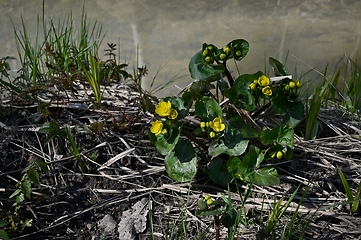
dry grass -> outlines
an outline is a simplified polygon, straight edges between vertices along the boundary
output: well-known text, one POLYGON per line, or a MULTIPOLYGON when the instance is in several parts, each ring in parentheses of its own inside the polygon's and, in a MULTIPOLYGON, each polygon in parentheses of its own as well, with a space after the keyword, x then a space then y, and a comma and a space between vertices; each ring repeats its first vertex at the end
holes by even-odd
MULTIPOLYGON (((67 151, 59 152, 58 143, 54 140, 43 146, 45 136, 37 132, 45 120, 36 113, 37 105, 20 104, 8 99, 3 99, 1 107, 3 113, 0 124, 1 143, 0 150, 1 158, 0 189, 2 208, 0 215, 5 216, 13 211, 8 197, 14 190, 14 186, 21 178, 21 172, 26 165, 29 158, 40 158, 46 162, 50 170, 49 174, 41 173, 41 186, 33 188, 32 199, 27 199, 20 210, 20 216, 34 219, 33 226, 14 236, 14 239, 37 239, 41 238, 66 239, 89 239, 93 236, 99 237, 105 234, 101 228, 97 227, 97 222, 109 213, 119 223, 123 211, 129 209, 142 198, 147 198, 148 208, 147 230, 138 234, 136 239, 214 239, 213 218, 200 218, 195 215, 198 197, 206 193, 217 199, 221 194, 227 195, 228 191, 212 183, 202 173, 198 174, 192 183, 175 183, 166 176, 163 161, 147 139, 147 132, 152 116, 139 110, 140 97, 132 85, 114 84, 104 90, 103 109, 93 111, 89 99, 90 90, 79 85, 77 98, 69 98, 70 94, 64 94, 58 102, 50 101, 45 94, 39 95, 40 102, 47 104, 52 117, 61 127, 68 123, 73 130, 74 138, 82 158, 86 163, 86 172, 82 175, 77 168, 75 158, 67 151), (94 160, 90 157, 96 149, 99 156, 94 160)), ((304 239, 357 239, 361 233, 359 212, 353 215, 349 213, 347 199, 337 172, 339 166, 349 181, 352 190, 356 189, 361 180, 361 158, 360 122, 337 106, 321 109, 319 116, 321 134, 316 140, 304 141, 300 133, 295 139, 294 156, 291 161, 268 163, 277 167, 281 181, 280 185, 269 187, 254 186, 252 194, 247 200, 245 206, 245 217, 248 223, 238 227, 237 239, 255 239, 263 227, 276 199, 282 196, 289 197, 299 185, 301 190, 278 225, 276 233, 280 233, 293 214, 301 199, 296 225, 299 230, 305 225, 309 223, 304 239), (308 185, 310 187, 305 198, 301 196, 308 185)), ((233 190, 230 195, 235 204, 241 204, 240 194, 233 190)), ((118 234, 115 228, 113 232, 107 233, 108 239, 117 239, 118 234)), ((221 238, 226 239, 226 229, 221 229, 221 238)), ((247 190, 248 186, 241 184, 242 189, 247 190)), ((300 237, 298 232, 292 239, 300 237)), ((266 123, 258 122, 260 126, 266 123)))

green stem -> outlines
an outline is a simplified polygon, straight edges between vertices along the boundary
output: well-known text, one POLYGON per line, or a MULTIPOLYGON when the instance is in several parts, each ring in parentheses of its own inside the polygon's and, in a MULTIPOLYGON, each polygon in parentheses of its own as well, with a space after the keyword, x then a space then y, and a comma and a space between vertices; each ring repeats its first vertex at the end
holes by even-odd
POLYGON ((228 69, 227 70, 226 62, 223 62, 223 64, 225 67, 225 68, 224 72, 227 78, 230 85, 231 88, 234 84, 234 81, 228 69))

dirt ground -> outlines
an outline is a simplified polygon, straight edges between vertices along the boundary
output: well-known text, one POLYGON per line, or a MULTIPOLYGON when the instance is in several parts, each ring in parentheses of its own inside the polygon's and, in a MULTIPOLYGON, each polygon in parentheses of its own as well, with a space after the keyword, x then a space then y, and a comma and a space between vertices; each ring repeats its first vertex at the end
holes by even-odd
MULTIPOLYGON (((15 190, 15 185, 22 177, 22 172, 31 159, 38 158, 46 162, 50 172, 39 171, 41 186, 32 185, 31 199, 26 198, 19 211, 19 218, 24 219, 29 218, 33 219, 32 225, 10 235, 11 239, 121 239, 125 236, 130 236, 135 239, 215 239, 215 230, 211 218, 196 216, 197 199, 206 193, 217 199, 221 194, 227 195, 227 190, 210 181, 204 173, 199 171, 192 183, 176 183, 167 176, 162 158, 151 145, 147 134, 152 116, 138 109, 140 99, 136 92, 128 86, 118 86, 109 90, 109 94, 104 96, 103 109, 93 111, 90 103, 84 100, 76 102, 66 101, 48 104, 49 118, 38 115, 37 106, 6 101, 1 105, 0 124, 1 143, 0 148, 0 192, 1 216, 6 217, 14 213, 13 200, 8 198, 15 190), (48 120, 56 121, 61 129, 68 124, 86 169, 83 174, 79 169, 76 159, 72 153, 69 142, 65 141, 63 148, 61 138, 55 138, 45 145, 46 134, 38 133, 39 128, 48 120), (97 150, 97 158, 91 157, 97 150)), ((269 187, 261 187, 255 186, 251 195, 245 204, 246 211, 244 215, 248 222, 239 226, 236 239, 262 239, 262 232, 275 200, 282 196, 289 197, 299 185, 300 190, 276 228, 273 239, 280 239, 284 226, 288 226, 297 205, 305 192, 305 198, 300 205, 294 227, 300 230, 308 224, 304 239, 360 239, 361 231, 360 211, 355 214, 350 214, 342 184, 336 168, 340 167, 348 179, 352 189, 356 189, 360 181, 360 159, 361 153, 360 124, 334 105, 321 110, 319 118, 321 134, 316 140, 306 141, 300 135, 295 139, 294 158, 290 161, 274 163, 281 179, 281 185, 269 187)), ((231 196, 235 204, 239 204, 241 200, 233 184, 231 196)), ((227 230, 222 227, 220 239, 227 239, 227 230)), ((247 190, 247 184, 237 182, 243 191, 247 190)), ((299 239, 301 233, 297 232, 291 239, 299 239)))

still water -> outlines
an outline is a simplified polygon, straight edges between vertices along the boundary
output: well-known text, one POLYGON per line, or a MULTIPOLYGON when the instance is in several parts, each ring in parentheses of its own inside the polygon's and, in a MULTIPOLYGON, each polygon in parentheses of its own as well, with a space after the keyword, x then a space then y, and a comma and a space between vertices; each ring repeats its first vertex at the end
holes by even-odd
MULTIPOLYGON (((184 0, 180 1, 162 0, 89 0, 85 1, 67 0, 45 0, 45 19, 64 20, 71 12, 77 27, 79 23, 83 6, 87 15, 88 22, 92 23, 96 21, 101 24, 106 35, 103 44, 104 49, 107 43, 116 43, 120 49, 120 58, 130 62, 131 67, 135 63, 137 46, 139 46, 139 57, 140 65, 146 65, 149 70, 145 82, 145 87, 148 87, 152 79, 156 76, 156 85, 167 82, 177 74, 184 77, 177 81, 176 85, 181 88, 193 81, 189 76, 187 67, 190 59, 201 47, 203 42, 212 43, 220 47, 237 38, 246 39, 250 44, 250 50, 246 58, 237 65, 242 73, 252 73, 263 69, 269 56, 279 59, 283 62, 289 52, 286 66, 291 74, 296 65, 298 76, 314 67, 322 71, 328 63, 332 67, 346 56, 356 58, 361 49, 361 1, 355 0, 233 0, 222 1, 214 0, 184 0), (158 74, 160 66, 164 66, 158 74)), ((13 25, 18 29, 22 28, 21 15, 29 32, 35 35, 38 16, 42 17, 42 0, 0 0, 0 57, 17 56, 13 25)), ((162 96, 180 91, 173 85, 157 95, 162 96)), ((13 63, 14 68, 19 68, 19 63, 13 63)))

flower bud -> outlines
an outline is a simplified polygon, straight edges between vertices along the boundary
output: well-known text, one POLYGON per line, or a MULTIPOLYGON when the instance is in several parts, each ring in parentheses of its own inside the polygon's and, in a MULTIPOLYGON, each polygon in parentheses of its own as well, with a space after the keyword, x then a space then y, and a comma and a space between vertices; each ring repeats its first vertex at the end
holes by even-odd
POLYGON ((206 49, 202 52, 202 56, 205 57, 208 55, 208 49, 206 49))
POLYGON ((294 81, 297 87, 298 88, 302 87, 302 83, 298 80, 296 80, 294 81))
POLYGON ((237 57, 239 57, 243 54, 242 53, 241 51, 237 51, 236 54, 237 57))
POLYGON ((211 199, 211 196, 208 194, 207 193, 204 197, 205 200, 211 199))
POLYGON ((205 61, 208 63, 212 63, 213 62, 213 58, 209 56, 207 56, 206 58, 205 56, 205 61))
POLYGON ((223 54, 220 54, 220 59, 223 60, 225 59, 227 55, 225 53, 221 53, 223 54))
POLYGON ((223 48, 223 52, 227 54, 231 53, 230 52, 230 47, 228 46, 224 46, 223 48))
POLYGON ((213 204, 213 199, 209 198, 211 199, 206 200, 206 203, 208 206, 213 204))
POLYGON ((212 131, 209 133, 210 138, 215 138, 216 137, 216 133, 212 131))
POLYGON ((284 156, 283 155, 282 151, 278 151, 276 155, 277 160, 278 159, 280 159, 284 156))
POLYGON ((289 83, 290 88, 292 88, 292 89, 296 87, 296 86, 295 82, 291 81, 289 83))
POLYGON ((250 85, 250 89, 253 91, 256 89, 257 85, 258 84, 252 83, 250 85))

